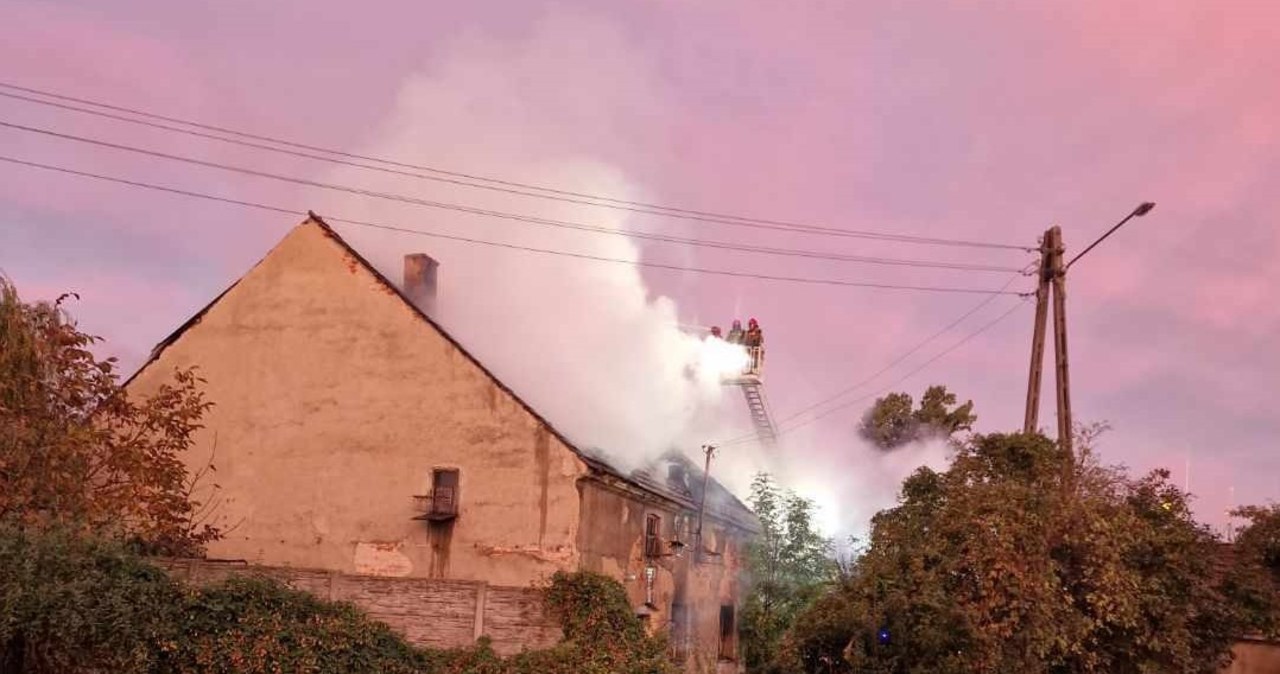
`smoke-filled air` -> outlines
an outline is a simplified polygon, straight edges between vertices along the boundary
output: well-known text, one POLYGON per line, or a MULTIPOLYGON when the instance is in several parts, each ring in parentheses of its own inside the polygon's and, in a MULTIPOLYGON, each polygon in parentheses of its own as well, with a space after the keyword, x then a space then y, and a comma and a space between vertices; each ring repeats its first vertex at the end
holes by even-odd
MULTIPOLYGON (((690 316, 672 298, 653 294, 635 265, 586 260, 348 225, 334 225, 390 279, 400 279, 403 254, 424 252, 440 261, 436 320, 579 447, 600 452, 622 471, 638 468, 675 448, 701 463, 701 445, 751 433, 740 391, 722 384, 722 374, 740 372, 748 359, 743 348, 708 335, 707 327, 734 319, 732 305, 720 316, 690 316)), ((432 64, 404 83, 382 126, 372 131, 362 152, 426 166, 501 167, 504 179, 632 201, 665 201, 591 153, 592 141, 618 132, 616 118, 663 98, 662 87, 641 63, 626 57, 626 43, 608 27, 575 18, 548 21, 519 48, 473 36, 461 38, 447 61, 432 64), (550 134, 525 116, 540 106, 555 108, 556 116, 577 119, 579 124, 550 134), (565 77, 550 82, 540 76, 553 61, 565 77), (526 107, 515 110, 503 102, 516 91, 526 107)), ((785 438, 786 462, 748 441, 719 452, 713 473, 742 498, 756 472, 767 471, 818 501, 820 522, 830 534, 856 533, 872 513, 892 501, 896 484, 918 464, 940 462, 943 451, 920 446, 890 458, 863 445, 849 426, 843 451, 819 451, 809 428, 785 438)), ((645 251, 630 238, 373 199, 333 201, 335 214, 441 234, 627 261, 642 260, 645 251)), ((678 223, 642 220, 627 212, 355 170, 338 170, 329 177, 339 182, 436 201, 587 224, 614 232, 660 227, 663 234, 687 234, 678 223)))
MULTIPOLYGON (((746 351, 711 337, 697 326, 683 326, 674 300, 650 294, 637 266, 469 244, 448 240, 337 224, 338 228, 391 279, 399 279, 403 254, 423 251, 440 261, 436 319, 579 447, 601 451, 622 470, 636 468, 672 448, 698 447, 715 429, 724 392, 720 374, 743 369, 746 351)), ((473 100, 476 91, 490 91, 496 100, 522 85, 519 70, 567 48, 562 45, 546 53, 555 35, 545 34, 519 59, 489 50, 484 41, 475 41, 458 57, 404 83, 397 105, 366 150, 420 164, 503 166, 507 179, 643 201, 644 191, 614 167, 583 155, 569 156, 549 149, 554 140, 537 134, 504 106, 473 100), (494 130, 492 134, 467 134, 465 141, 444 131, 460 127, 494 130)), ((642 258, 636 243, 625 237, 369 200, 356 209, 357 216, 403 227, 630 262, 642 258)), ((499 210, 539 213, 542 218, 579 222, 619 233, 630 226, 625 212, 526 198, 385 175, 375 177, 377 189, 499 210)), ((612 114, 602 95, 600 100, 574 102, 584 116, 583 134, 612 114)), ((557 92, 555 82, 539 98, 553 105, 558 94, 570 98, 589 83, 578 81, 557 92)), ((613 82, 610 87, 649 91, 643 72, 635 72, 630 82, 613 82)), ((368 174, 348 170, 339 177, 346 182, 370 181, 368 174)), ((351 214, 353 204, 346 202, 341 211, 351 214)))

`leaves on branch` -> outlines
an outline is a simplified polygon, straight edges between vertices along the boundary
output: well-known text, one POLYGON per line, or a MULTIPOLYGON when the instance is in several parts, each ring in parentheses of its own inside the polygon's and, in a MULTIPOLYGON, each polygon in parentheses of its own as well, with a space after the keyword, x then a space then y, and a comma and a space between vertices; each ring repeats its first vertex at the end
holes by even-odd
POLYGON ((859 425, 859 434, 879 449, 890 450, 909 444, 934 439, 947 439, 957 433, 969 431, 976 420, 971 400, 957 406, 957 397, 943 386, 930 386, 922 397, 918 408, 913 409, 913 399, 909 394, 896 392, 877 399, 873 405, 865 414, 859 425))
POLYGON ((193 435, 202 427, 200 421, 212 404, 202 396, 201 381, 193 370, 179 370, 147 400, 133 400, 119 384, 115 358, 97 359, 90 348, 100 340, 81 331, 59 305, 72 294, 64 294, 56 303, 23 303, 12 284, 0 277, 0 520, 14 520, 28 526, 67 525, 132 539, 152 551, 192 555, 220 532, 202 520, 205 509, 190 498, 194 480, 179 457, 191 447, 193 435))
POLYGON ((1248 633, 1275 631, 1277 592, 1262 575, 1276 540, 1280 511, 1246 510, 1254 525, 1241 534, 1234 561, 1227 558, 1225 546, 1192 518, 1188 498, 1161 469, 1135 479, 1120 468, 1099 466, 1090 450, 1071 462, 1057 444, 1037 434, 977 435, 958 448, 950 468, 942 473, 923 467, 903 483, 898 505, 875 515, 869 547, 857 562, 850 581, 807 611, 786 638, 783 659, 793 671, 868 672, 1059 672, 1066 673, 1213 672, 1226 661, 1232 641, 1248 633), (881 630, 892 636, 887 644, 879 636, 881 630))

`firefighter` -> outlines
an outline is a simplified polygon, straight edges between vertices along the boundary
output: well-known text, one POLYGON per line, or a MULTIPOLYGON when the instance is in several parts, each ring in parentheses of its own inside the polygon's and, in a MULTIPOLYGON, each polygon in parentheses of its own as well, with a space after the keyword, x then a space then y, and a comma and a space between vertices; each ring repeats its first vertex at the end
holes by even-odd
POLYGON ((763 346, 763 338, 762 331, 756 318, 750 318, 748 324, 748 328, 745 334, 744 343, 750 348, 758 348, 763 346))
POLYGON ((751 374, 760 375, 763 363, 763 334, 758 322, 755 318, 750 318, 748 324, 748 328, 745 333, 743 342, 747 348, 750 358, 750 365, 748 370, 751 374))
POLYGON ((744 333, 741 322, 742 321, 736 319, 732 322, 732 326, 727 336, 726 341, 733 344, 742 344, 744 339, 744 333))
POLYGON ((710 335, 714 338, 723 339, 722 334, 721 328, 718 326, 712 326, 710 330, 710 335))

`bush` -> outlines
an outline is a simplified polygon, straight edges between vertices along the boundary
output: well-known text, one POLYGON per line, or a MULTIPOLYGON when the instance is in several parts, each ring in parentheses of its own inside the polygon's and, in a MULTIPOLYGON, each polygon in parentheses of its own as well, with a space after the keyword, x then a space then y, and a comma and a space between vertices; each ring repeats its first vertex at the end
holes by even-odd
POLYGON ((411 646, 384 624, 371 620, 352 604, 319 600, 310 594, 288 588, 277 581, 261 577, 233 577, 222 583, 190 594, 177 627, 178 646, 173 658, 176 672, 240 672, 251 674, 286 671, 315 673, 380 672, 392 674, 430 671, 429 654, 411 646))
POLYGON ((146 563, 116 543, 78 537, 63 529, 36 535, 12 526, 0 526, 0 648, 0 671, 51 672, 150 671, 160 669, 174 643, 171 626, 178 617, 184 593, 162 570, 146 563))
POLYGON ((596 573, 584 572, 569 573, 557 572, 546 589, 546 599, 548 606, 561 623, 564 633, 563 642, 546 651, 526 653, 512 659, 510 672, 553 672, 594 674, 660 674, 676 671, 668 655, 666 639, 651 637, 636 616, 623 587, 613 579, 596 573))
POLYGON ((622 586, 608 577, 590 573, 557 573, 545 589, 549 608, 561 621, 566 639, 553 647, 502 658, 483 640, 467 648, 442 650, 417 648, 349 603, 326 601, 263 577, 235 577, 216 585, 195 589, 180 585, 118 542, 81 537, 67 530, 39 531, 11 526, 0 527, 0 672, 58 673, 137 672, 175 673, 246 672, 437 674, 669 674, 675 671, 662 639, 650 637, 632 611, 622 586))

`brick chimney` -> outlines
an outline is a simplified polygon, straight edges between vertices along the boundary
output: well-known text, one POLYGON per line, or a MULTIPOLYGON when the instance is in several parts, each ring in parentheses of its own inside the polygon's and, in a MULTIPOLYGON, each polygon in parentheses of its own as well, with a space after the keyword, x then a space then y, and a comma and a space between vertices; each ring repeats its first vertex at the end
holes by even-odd
POLYGON ((406 296, 420 309, 429 316, 433 316, 436 309, 437 283, 437 271, 440 264, 428 255, 421 253, 404 255, 403 278, 403 290, 406 296))

